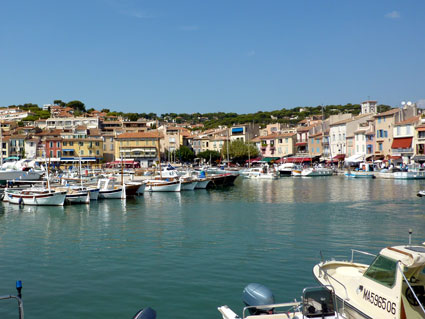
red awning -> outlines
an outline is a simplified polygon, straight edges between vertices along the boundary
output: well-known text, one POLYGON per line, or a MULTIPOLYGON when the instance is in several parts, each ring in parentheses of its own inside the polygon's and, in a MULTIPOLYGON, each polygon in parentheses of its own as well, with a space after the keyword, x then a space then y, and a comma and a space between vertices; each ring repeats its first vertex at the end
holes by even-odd
POLYGON ((409 137, 405 138, 395 138, 392 144, 392 149, 406 149, 411 148, 412 142, 412 137, 409 137))
POLYGON ((296 146, 306 146, 307 144, 307 142, 299 142, 294 145, 296 146))
POLYGON ((393 160, 398 160, 402 158, 401 156, 391 156, 390 159, 393 160))
POLYGON ((335 156, 334 155, 333 160, 338 160, 336 161, 340 160, 344 160, 345 158, 345 154, 339 154, 335 156))
POLYGON ((290 157, 286 158, 277 160, 281 163, 296 163, 311 162, 312 160, 312 158, 310 157, 290 157))
POLYGON ((417 127, 416 130, 419 131, 425 131, 425 127, 417 127))

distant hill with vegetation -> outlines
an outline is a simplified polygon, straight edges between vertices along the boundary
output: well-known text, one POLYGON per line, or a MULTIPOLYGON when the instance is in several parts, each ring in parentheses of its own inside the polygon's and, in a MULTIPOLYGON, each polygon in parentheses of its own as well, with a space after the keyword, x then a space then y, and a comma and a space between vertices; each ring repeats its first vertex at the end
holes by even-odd
MULTIPOLYGON (((315 115, 327 118, 331 115, 342 113, 351 113, 357 116, 361 111, 361 104, 349 104, 342 105, 331 105, 310 107, 308 106, 289 109, 283 108, 279 110, 269 111, 259 111, 255 113, 240 114, 232 112, 194 113, 166 113, 159 116, 155 113, 130 113, 114 111, 104 108, 100 110, 112 116, 121 116, 131 121, 135 121, 141 118, 152 120, 154 119, 181 124, 181 123, 196 124, 202 123, 205 129, 214 128, 221 126, 230 126, 234 124, 241 124, 250 122, 260 124, 267 124, 279 122, 293 125, 306 118, 315 115)), ((7 108, 19 108, 23 110, 27 110, 34 114, 29 116, 24 120, 34 120, 48 118, 50 115, 49 111, 41 109, 37 104, 27 103, 22 105, 11 105, 7 108)), ((55 100, 53 104, 75 108, 74 114, 78 116, 96 110, 92 107, 86 111, 84 103, 76 100, 67 103, 60 100, 55 100)), ((392 107, 388 105, 378 105, 378 112, 384 112, 390 110, 392 107)))

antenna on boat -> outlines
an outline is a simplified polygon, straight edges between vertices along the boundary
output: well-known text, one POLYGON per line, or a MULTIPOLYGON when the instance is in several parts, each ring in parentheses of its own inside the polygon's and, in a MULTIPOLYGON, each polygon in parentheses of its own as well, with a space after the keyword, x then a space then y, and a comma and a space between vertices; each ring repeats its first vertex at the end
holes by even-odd
POLYGON ((412 233, 412 229, 409 229, 409 246, 411 246, 411 239, 412 233))

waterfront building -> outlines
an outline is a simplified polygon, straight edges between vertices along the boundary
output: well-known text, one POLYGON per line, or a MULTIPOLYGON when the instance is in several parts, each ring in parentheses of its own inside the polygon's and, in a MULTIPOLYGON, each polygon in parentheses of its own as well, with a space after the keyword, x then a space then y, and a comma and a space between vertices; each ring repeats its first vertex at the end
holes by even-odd
POLYGON ((276 158, 289 156, 295 154, 296 133, 278 133, 276 134, 272 134, 265 136, 259 136, 251 140, 257 147, 260 153, 263 158, 267 157, 271 158, 276 157, 276 158))
POLYGON ((75 137, 70 138, 66 138, 62 139, 62 154, 61 161, 66 162, 74 162, 79 161, 80 157, 83 162, 94 162, 99 163, 103 158, 103 142, 102 138, 98 137, 75 137))
POLYGON ((35 136, 27 139, 25 139, 24 143, 25 157, 31 159, 33 159, 37 157, 37 146, 40 141, 40 138, 35 136))
POLYGON ((141 167, 149 167, 156 161, 159 159, 159 148, 160 140, 163 136, 157 131, 150 131, 146 132, 131 132, 118 135, 115 140, 115 159, 117 160, 121 159, 139 161, 141 167))
POLYGON ((148 130, 147 123, 146 121, 139 120, 137 121, 123 121, 122 124, 123 132, 145 132, 148 130))
POLYGON ((336 122, 330 125, 330 148, 333 158, 338 157, 344 158, 346 153, 346 124, 352 120, 350 117, 349 119, 345 119, 341 121, 336 122))
POLYGON ((390 159, 393 155, 392 146, 394 134, 394 127, 397 122, 401 122, 412 117, 416 116, 418 112, 416 105, 409 102, 407 104, 403 102, 402 104, 402 108, 398 108, 392 109, 386 112, 376 114, 374 117, 375 121, 375 159, 390 159))
POLYGON ((410 164, 412 158, 414 154, 414 148, 413 139, 415 135, 415 128, 420 122, 420 116, 415 116, 395 124, 393 130, 393 139, 391 147, 392 153, 390 158, 395 161, 400 160, 405 164, 410 164))
POLYGON ((43 142, 44 143, 45 155, 48 158, 56 158, 60 159, 62 155, 62 139, 64 139, 60 136, 47 136, 43 142))
POLYGON ((425 118, 421 117, 419 125, 416 126, 415 131, 414 140, 413 144, 415 148, 414 151, 414 161, 422 164, 425 163, 425 118))
POLYGON ((324 152, 323 143, 323 132, 319 132, 319 133, 309 135, 309 142, 308 144, 309 154, 311 157, 322 156, 324 152))
POLYGON ((245 124, 237 125, 233 125, 232 127, 228 129, 227 135, 230 142, 237 140, 241 140, 244 142, 246 142, 257 136, 259 136, 259 125, 255 123, 247 123, 245 124))
POLYGON ((17 157, 21 158, 25 156, 25 150, 24 143, 26 136, 24 135, 15 134, 11 134, 11 135, 9 139, 9 146, 8 157, 17 157))
POLYGON ((312 130, 314 126, 310 126, 306 126, 298 127, 296 132, 296 136, 295 153, 300 154, 308 154, 309 152, 308 145, 308 141, 310 130, 312 130))

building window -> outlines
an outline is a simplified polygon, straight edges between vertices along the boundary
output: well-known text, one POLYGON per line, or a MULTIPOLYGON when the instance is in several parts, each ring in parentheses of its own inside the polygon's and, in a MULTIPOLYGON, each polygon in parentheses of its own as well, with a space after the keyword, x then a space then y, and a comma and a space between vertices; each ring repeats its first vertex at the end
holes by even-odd
POLYGON ((50 148, 53 148, 53 142, 51 140, 50 144, 50 148))
POLYGON ((319 152, 320 154, 320 148, 318 146, 316 150, 318 154, 319 152))
POLYGON ((80 155, 84 155, 84 150, 80 150, 80 155))
POLYGON ((67 146, 67 142, 65 140, 63 143, 63 146, 67 146))
POLYGON ((60 148, 60 142, 57 142, 57 148, 60 148))
POLYGON ((100 151, 98 149, 96 152, 96 155, 100 155, 100 151))
POLYGON ((61 156, 61 151, 57 151, 57 157, 60 158, 61 156))
POLYGON ((69 144, 71 146, 73 146, 73 141, 70 141, 69 144))
POLYGON ((401 127, 399 126, 397 126, 397 134, 398 136, 401 135, 401 127))
POLYGON ((406 126, 406 133, 407 135, 411 134, 410 131, 410 126, 406 126))
POLYGON ((383 146, 382 143, 379 143, 378 146, 379 146, 379 150, 382 151, 383 150, 383 146))
POLYGON ((48 157, 52 158, 53 156, 53 152, 54 151, 50 150, 50 156, 48 157))

